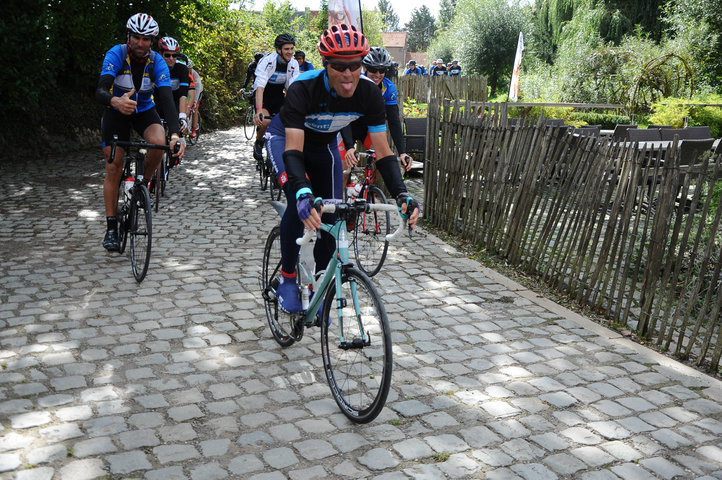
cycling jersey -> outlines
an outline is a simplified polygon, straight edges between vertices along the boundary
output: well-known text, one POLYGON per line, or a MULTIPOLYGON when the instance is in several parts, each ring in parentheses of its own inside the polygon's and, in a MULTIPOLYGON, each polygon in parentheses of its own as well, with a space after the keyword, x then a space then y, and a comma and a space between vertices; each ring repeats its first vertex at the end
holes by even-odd
POLYGON ((447 75, 446 69, 446 67, 442 65, 438 65, 437 67, 433 69, 433 71, 432 75, 437 76, 447 75))
POLYGON ((379 86, 386 105, 398 105, 398 94, 397 89, 393 82, 384 76, 379 86))
POLYGON ((170 69, 171 87, 173 94, 174 101, 177 107, 181 97, 187 97, 190 83, 190 75, 187 66, 177 61, 174 66, 170 69))
POLYGON ((284 128, 304 129, 304 141, 313 144, 328 144, 335 141, 337 132, 354 121, 368 128, 369 132, 385 132, 386 128, 384 101, 380 91, 376 84, 367 77, 360 77, 357 88, 352 97, 348 98, 339 97, 330 90, 326 69, 305 72, 299 76, 287 91, 287 95, 279 116, 281 121, 272 121, 269 129, 273 128, 273 133, 285 136, 284 128))
POLYGON ((454 66, 453 64, 449 69, 449 71, 448 73, 450 76, 459 75, 461 74, 461 67, 458 65, 454 66))
POLYGON ((285 88, 286 90, 299 74, 299 66, 297 61, 292 58, 288 63, 282 62, 279 54, 274 52, 266 55, 259 61, 255 71, 255 79, 253 85, 253 90, 259 87, 263 87, 267 89, 273 88, 280 92, 285 88))
POLYGON ((142 79, 134 81, 131 65, 130 54, 126 54, 124 59, 122 51, 127 51, 122 43, 111 48, 105 55, 100 76, 111 75, 114 79, 110 91, 113 96, 120 97, 133 89, 137 90, 130 98, 137 102, 135 113, 139 113, 154 107, 153 94, 154 83, 158 87, 171 86, 169 70, 165 62, 157 52, 151 50, 149 56, 144 60, 145 64, 142 79))
POLYGON ((412 69, 410 68, 406 69, 403 74, 404 75, 409 75, 413 74, 422 75, 423 73, 423 71, 418 67, 412 69))
POLYGON ((304 71, 314 70, 314 68, 313 64, 307 61, 305 61, 301 64, 299 64, 299 68, 300 72, 306 72, 304 71))

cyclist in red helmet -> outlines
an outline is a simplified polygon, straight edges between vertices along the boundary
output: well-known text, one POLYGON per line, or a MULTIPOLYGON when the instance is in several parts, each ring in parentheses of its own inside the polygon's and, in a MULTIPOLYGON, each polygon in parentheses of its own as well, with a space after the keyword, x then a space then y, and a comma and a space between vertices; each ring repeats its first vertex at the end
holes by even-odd
MULTIPOLYGON (((279 115, 275 116, 268 129, 266 143, 270 157, 289 204, 281 221, 282 281, 277 291, 280 308, 287 313, 297 313, 302 310, 295 279, 295 267, 299 250, 294 240, 302 234, 304 226, 316 230, 320 228, 321 218, 316 208, 322 199, 342 199, 343 170, 356 161, 343 164, 337 146, 337 133, 352 122, 362 124, 369 132, 378 157, 376 165, 392 195, 396 198, 400 213, 409 218, 409 226, 413 229, 419 214, 418 203, 409 195, 402 178, 397 158, 393 154, 387 140, 384 100, 378 87, 370 80, 361 76, 362 59, 369 51, 368 43, 361 31, 352 25, 341 24, 329 27, 322 35, 318 43, 318 50, 323 59, 323 69, 303 72, 289 88, 279 115)), ((333 238, 322 233, 322 240, 316 243, 314 251, 317 267, 322 268, 327 264, 334 249, 333 238)))

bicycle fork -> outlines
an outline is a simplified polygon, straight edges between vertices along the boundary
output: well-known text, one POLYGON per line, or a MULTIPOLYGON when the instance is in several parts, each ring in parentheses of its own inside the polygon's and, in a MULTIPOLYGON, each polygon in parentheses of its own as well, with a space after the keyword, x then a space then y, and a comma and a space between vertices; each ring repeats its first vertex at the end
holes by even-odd
POLYGON ((347 305, 347 301, 342 295, 342 286, 346 270, 353 268, 353 264, 349 263, 348 250, 348 236, 345 228, 339 228, 338 243, 338 247, 339 263, 337 267, 337 273, 335 277, 337 298, 336 303, 338 317, 339 339, 339 348, 343 350, 360 349, 371 345, 369 332, 365 332, 361 316, 361 308, 358 299, 356 281, 348 281, 349 285, 351 297, 353 304, 353 309, 361 336, 348 340, 344 337, 343 328, 344 323, 343 310, 347 305))

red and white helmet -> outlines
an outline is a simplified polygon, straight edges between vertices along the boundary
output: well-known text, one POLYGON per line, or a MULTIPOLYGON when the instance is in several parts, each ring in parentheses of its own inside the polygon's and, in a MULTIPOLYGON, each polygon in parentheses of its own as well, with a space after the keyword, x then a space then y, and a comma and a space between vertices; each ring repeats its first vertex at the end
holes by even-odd
POLYGON ((159 50, 162 51, 179 52, 180 48, 179 44, 173 37, 166 36, 159 39, 158 44, 159 50))
POLYGON ((126 24, 127 29, 129 34, 134 34, 154 37, 159 34, 159 27, 156 21, 149 15, 145 13, 137 13, 129 18, 126 24))
POLYGON ((369 52, 370 48, 366 39, 362 32, 355 25, 339 24, 331 26, 323 32, 318 43, 318 51, 322 57, 330 58, 334 57, 338 58, 358 56, 364 56, 369 52))

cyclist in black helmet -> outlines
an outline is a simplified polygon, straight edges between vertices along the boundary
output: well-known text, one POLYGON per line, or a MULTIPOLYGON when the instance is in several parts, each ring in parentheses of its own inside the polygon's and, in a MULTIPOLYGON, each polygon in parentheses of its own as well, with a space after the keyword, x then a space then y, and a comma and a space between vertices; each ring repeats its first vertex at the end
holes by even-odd
POLYGON ((248 65, 244 82, 239 94, 243 94, 246 90, 249 84, 251 84, 255 79, 255 71, 260 60, 265 55, 261 52, 256 52, 254 55, 254 60, 250 63, 248 65))
POLYGON ((270 121, 270 116, 279 112, 285 97, 285 91, 299 74, 299 64, 293 57, 295 46, 295 38, 289 34, 281 34, 276 37, 274 44, 276 51, 265 55, 258 63, 255 73, 253 88, 255 92, 255 102, 256 114, 253 119, 257 127, 257 134, 253 154, 257 160, 262 160, 263 138, 270 121))

